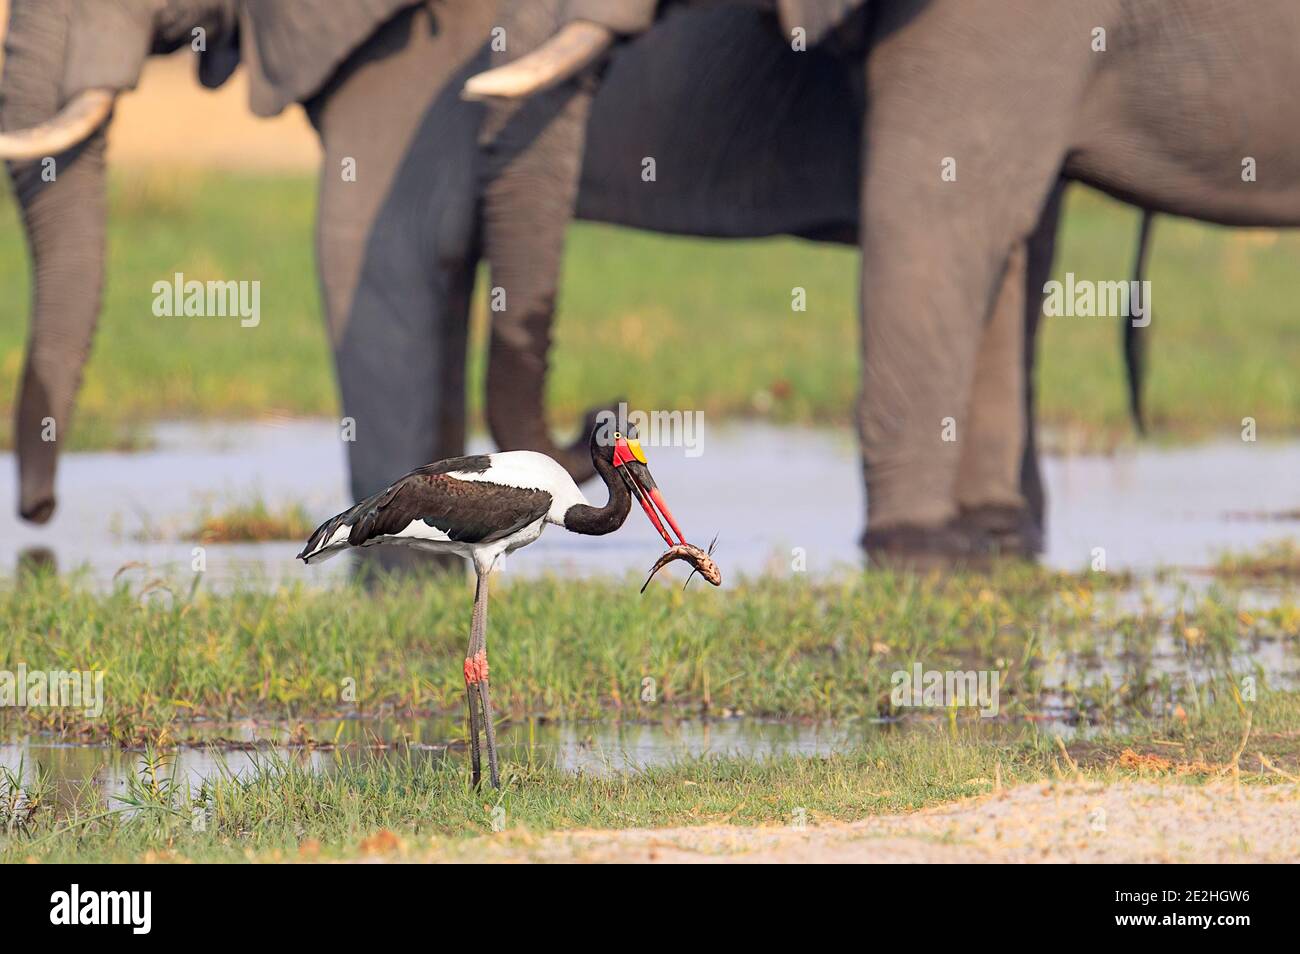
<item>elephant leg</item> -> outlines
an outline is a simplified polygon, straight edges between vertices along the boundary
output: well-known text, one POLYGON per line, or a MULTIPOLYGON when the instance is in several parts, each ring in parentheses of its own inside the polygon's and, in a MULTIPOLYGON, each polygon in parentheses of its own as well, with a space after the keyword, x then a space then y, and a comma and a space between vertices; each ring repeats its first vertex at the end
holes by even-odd
MULTIPOLYGON (((42 525, 52 517, 56 506, 55 480, 59 450, 67 441, 84 366, 88 360, 99 314, 104 277, 107 208, 106 127, 101 127, 83 142, 56 156, 8 164, 30 251, 32 268, 31 326, 16 407, 14 434, 19 484, 18 512, 23 519, 42 525)), ((61 106, 61 84, 67 70, 65 55, 73 28, 69 0, 52 0, 46 3, 9 5, 0 100, 0 128, 9 133, 51 121, 61 106)))
MULTIPOLYGON (((1012 13, 993 6, 987 16, 970 17, 969 4, 942 0, 927 4, 881 8, 867 62, 867 107, 864 125, 861 238, 862 382, 858 416, 867 491, 868 529, 863 541, 873 557, 916 554, 918 563, 983 555, 988 541, 960 523, 958 481, 964 445, 979 433, 970 411, 980 352, 1009 269, 1017 270, 1012 253, 1033 234, 1055 186, 1069 139, 1068 104, 1078 88, 1069 80, 1078 58, 1067 36, 1030 36, 1014 29, 1012 13), (957 55, 943 46, 962 35, 978 49, 998 48, 999 57, 957 55)), ((1014 453, 1000 453, 998 484, 1011 486, 1019 441, 1014 453)), ((1014 387, 1001 393, 1001 404, 1023 388, 1018 365, 1014 387)))
MULTIPOLYGON (((502 450, 525 449, 545 453, 558 460, 579 483, 593 476, 588 439, 596 418, 590 410, 570 445, 558 445, 551 436, 545 414, 546 382, 566 229, 575 212, 594 83, 586 73, 522 101, 499 101, 488 111, 480 141, 484 167, 482 194, 483 251, 491 266, 492 297, 485 414, 494 441, 502 450)), ((553 1, 513 6, 504 29, 510 38, 509 51, 496 59, 512 60, 538 47, 552 36, 560 24, 561 6, 553 1)))
MULTIPOLYGON (((944 242, 933 234, 910 239, 896 232, 883 242, 873 235, 874 227, 864 221, 862 300, 864 315, 862 334, 863 383, 857 410, 867 494, 868 530, 863 542, 874 557, 895 553, 964 555, 969 548, 954 525, 959 517, 957 487, 963 444, 974 438, 969 406, 991 296, 998 290, 1003 263, 971 262, 960 272, 920 274, 916 265, 935 255, 952 264, 960 260, 962 251, 957 242, 944 242), (980 289, 971 296, 964 289, 980 289)), ((1007 238, 1008 253, 1015 240, 1007 238)))
MULTIPOLYGON (((487 63, 481 51, 492 11, 463 4, 453 8, 414 7, 383 26, 307 107, 323 145, 316 251, 343 406, 340 433, 347 449, 354 500, 373 494, 416 466, 464 452, 465 370, 468 313, 477 258, 477 136, 482 110, 458 96, 465 78, 487 63)), ((438 560, 425 554, 394 548, 395 552, 365 555, 386 569, 438 560)))
POLYGON ((1051 269, 1063 183, 1055 189, 1032 235, 1011 250, 991 319, 982 337, 970 407, 970 426, 961 447, 957 498, 963 523, 973 534, 991 537, 991 546, 1001 554, 1028 556, 1041 552, 1044 499, 1036 452, 1034 394, 1034 347, 1044 288, 1051 269))
POLYGON ((1039 225, 1027 243, 1027 269, 1024 320, 1025 337, 1023 359, 1025 363, 1024 384, 1024 418, 1026 429, 1020 477, 1022 495, 1029 515, 1037 529, 1040 543, 1046 533, 1046 491, 1042 478, 1037 436, 1036 387, 1036 365, 1038 330, 1043 312, 1044 289, 1051 276, 1061 209, 1066 183, 1063 179, 1058 181, 1049 198, 1039 225))
POLYGON ((957 501, 962 521, 973 534, 991 535, 999 551, 1025 554, 1036 549, 1036 541, 1023 538, 1025 510, 1019 486, 1026 426, 1024 419, 1024 303, 1027 266, 1027 244, 1018 241, 1011 250, 990 319, 980 341, 965 433, 958 435, 959 459, 957 483, 957 501))

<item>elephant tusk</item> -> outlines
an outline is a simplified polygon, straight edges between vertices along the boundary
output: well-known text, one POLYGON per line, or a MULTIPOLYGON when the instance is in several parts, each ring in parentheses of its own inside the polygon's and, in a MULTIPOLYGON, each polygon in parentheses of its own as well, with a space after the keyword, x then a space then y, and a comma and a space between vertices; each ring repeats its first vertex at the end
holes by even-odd
POLYGON ((568 24, 535 50, 510 63, 472 76, 466 82, 461 95, 465 100, 481 100, 491 98, 517 99, 530 96, 564 82, 599 57, 614 42, 614 32, 603 26, 586 20, 578 20, 568 24))
POLYGON ((19 160, 30 160, 59 154, 86 139, 107 119, 114 105, 115 93, 105 89, 90 89, 77 94, 51 119, 35 126, 11 132, 0 133, 0 159, 19 160))

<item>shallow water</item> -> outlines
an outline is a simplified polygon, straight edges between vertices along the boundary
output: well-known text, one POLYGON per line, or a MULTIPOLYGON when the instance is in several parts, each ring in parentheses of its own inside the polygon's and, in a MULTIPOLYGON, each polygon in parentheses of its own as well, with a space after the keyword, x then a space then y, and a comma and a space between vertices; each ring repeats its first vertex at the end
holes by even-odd
MULTIPOLYGON (((530 722, 501 725, 497 742, 504 759, 599 775, 636 770, 699 756, 823 755, 848 750, 882 731, 896 731, 896 725, 870 722, 843 726, 814 725, 734 718, 725 720, 648 723, 574 723, 530 722)), ((247 773, 271 757, 289 758, 316 771, 327 772, 345 761, 397 758, 468 761, 465 748, 448 740, 459 740, 464 730, 459 720, 436 718, 417 720, 372 720, 348 719, 306 724, 311 739, 338 741, 319 749, 285 745, 291 729, 281 723, 247 723, 196 730, 194 742, 164 754, 156 769, 158 776, 195 786, 224 772, 247 773), (238 748, 255 742, 258 748, 238 748)), ((0 744, 0 765, 30 782, 38 767, 49 774, 60 800, 68 802, 79 788, 91 783, 105 796, 119 796, 127 790, 127 774, 149 772, 146 752, 102 746, 68 745, 38 735, 0 744)), ((1005 731, 1005 726, 989 726, 982 731, 1005 731)))
MULTIPOLYGON (((11 454, 0 455, 0 573, 11 572, 22 558, 52 558, 62 571, 87 565, 93 580, 104 584, 127 563, 129 574, 189 573, 194 543, 176 542, 206 504, 214 510, 258 497, 272 504, 301 502, 313 516, 325 517, 346 506, 344 448, 331 422, 291 420, 246 424, 169 424, 157 428, 155 449, 140 453, 64 454, 59 477, 59 511, 45 528, 24 524, 14 515, 15 469, 11 454)), ((1246 549, 1300 532, 1300 521, 1240 518, 1242 514, 1280 514, 1300 510, 1300 443, 1266 444, 1222 442, 1175 450, 1153 449, 1047 459, 1045 466, 1050 505, 1046 564, 1068 570, 1088 567, 1095 547, 1105 547, 1107 569, 1150 570, 1159 566, 1203 568, 1225 549, 1246 549)), ((861 563, 856 542, 864 519, 857 455, 849 434, 752 425, 705 430, 701 455, 687 458, 684 448, 648 448, 653 470, 683 528, 699 543, 719 535, 718 559, 726 574, 789 573, 797 557, 813 575, 861 563)), ((634 513, 622 531, 604 538, 584 538, 551 528, 538 542, 511 557, 506 572, 528 575, 549 571, 581 575, 643 573, 663 547, 649 524, 634 513)), ((347 556, 308 569, 293 559, 301 540, 265 543, 206 545, 207 584, 222 586, 241 580, 326 582, 348 572, 347 556)), ((602 488, 587 486, 588 494, 599 499, 602 488)))
MULTIPOLYGON (((144 750, 71 743, 43 734, 12 735, 0 743, 0 765, 30 782, 38 768, 49 774, 60 802, 70 805, 79 790, 90 784, 104 797, 123 795, 129 775, 155 774, 194 786, 225 773, 245 774, 271 758, 289 759, 314 771, 329 772, 343 763, 400 758, 465 761, 463 718, 454 714, 428 717, 341 717, 304 722, 252 719, 224 723, 205 720, 171 725, 169 739, 179 744, 162 755, 153 769, 144 750)), ((1269 637, 1246 639, 1228 659, 1188 651, 1186 645, 1165 632, 1139 653, 1116 631, 1108 641, 1089 638, 1075 650, 1066 639, 1048 638, 1039 655, 1036 692, 1010 708, 978 719, 974 707, 961 710, 961 731, 991 739, 1019 737, 1026 728, 1070 738, 1123 730, 1131 718, 1166 718, 1177 705, 1195 706, 1202 697, 1195 690, 1228 673, 1256 676, 1261 687, 1285 691, 1300 688, 1300 662, 1295 641, 1269 637), (1102 718, 1092 707, 1096 698, 1109 698, 1120 685, 1136 703, 1102 718)), ((857 719, 833 724, 734 717, 707 719, 666 718, 656 722, 628 721, 572 722, 532 719, 501 724, 497 735, 504 759, 596 775, 640 770, 700 756, 820 756, 850 751, 882 734, 930 730, 947 725, 946 709, 910 709, 902 719, 857 719)))
MULTIPOLYGON (((38 529, 18 522, 9 505, 0 512, 0 574, 42 550, 63 570, 87 567, 92 580, 104 586, 120 571, 135 581, 188 574, 194 544, 178 540, 201 513, 259 497, 271 504, 300 503, 321 519, 346 505, 344 455, 335 427, 327 422, 281 421, 246 425, 169 425, 158 428, 156 448, 145 453, 66 454, 60 472, 60 510, 51 525, 38 529)), ((1051 505, 1047 564, 1073 570, 1089 565, 1094 547, 1105 546, 1108 569, 1201 568, 1225 548, 1245 549, 1300 532, 1297 521, 1242 518, 1300 510, 1300 443, 1273 445, 1219 443, 1190 448, 1049 459, 1045 465, 1051 505)), ((728 574, 789 573, 796 546, 814 575, 861 563, 856 541, 863 518, 856 452, 848 434, 747 426, 706 432, 702 455, 689 458, 681 448, 648 448, 654 472, 681 523, 701 543, 719 534, 718 560, 728 574)), ((699 755, 820 755, 849 750, 881 732, 908 731, 943 720, 929 715, 890 723, 860 721, 831 726, 744 719, 582 723, 526 722, 501 726, 500 741, 505 758, 591 773, 633 770, 699 755)), ((270 721, 192 726, 190 742, 163 756, 158 771, 195 785, 224 771, 245 773, 272 753, 328 772, 343 759, 465 759, 459 717, 421 719, 348 719, 309 723, 303 728, 325 748, 287 745, 294 727, 270 721)), ((1061 634, 1044 644, 1035 724, 1045 731, 1068 735, 1093 731, 1077 708, 1088 687, 1127 684, 1196 686, 1214 675, 1215 662, 1194 658, 1169 634, 1159 637, 1144 659, 1130 658, 1119 634, 1111 647, 1089 639, 1077 655, 1061 634)), ((582 575, 642 573, 663 547, 648 523, 634 513, 625 529, 606 538, 585 538, 552 528, 536 543, 510 558, 506 575, 552 572, 582 575)), ((146 770, 146 753, 109 746, 75 746, 37 735, 0 741, 0 765, 30 778, 38 765, 50 773, 63 800, 88 783, 105 795, 122 794, 129 776, 146 770)), ((304 581, 323 585, 348 573, 347 557, 308 569, 293 559, 301 540, 254 544, 207 544, 205 585, 223 588, 238 582, 304 581)), ((1228 664, 1235 673, 1260 672, 1272 688, 1300 687, 1294 642, 1264 639, 1244 645, 1228 664)), ((1147 579, 1137 589, 1098 596, 1111 607, 1170 619, 1205 587, 1147 579)), ((1019 731, 1026 723, 1003 719, 962 719, 980 733, 1019 731)), ((0 501, 15 499, 13 459, 0 462, 0 501)), ((1241 605, 1267 605, 1277 597, 1268 591, 1246 591, 1241 605)))
MULTIPOLYGON (((227 725, 208 722, 172 727, 181 743, 154 758, 140 748, 70 743, 42 733, 11 737, 0 744, 0 766, 30 784, 38 771, 48 774, 58 803, 70 806, 87 784, 109 799, 128 792, 128 776, 168 778, 193 787, 226 774, 247 775, 273 759, 285 759, 317 772, 330 772, 344 764, 392 759, 467 762, 463 721, 457 716, 416 718, 341 718, 300 723, 250 719, 227 725)), ((530 720, 499 725, 498 742, 504 760, 599 776, 638 771, 699 757, 823 756, 849 752, 887 733, 947 731, 947 710, 915 710, 898 720, 862 719, 831 724, 735 717, 719 719, 668 719, 658 722, 563 722, 530 720)), ((1148 660, 1149 666, 1119 659, 1100 666, 1064 654, 1045 660, 1043 690, 1037 698, 1037 713, 1030 719, 1003 714, 990 718, 976 718, 974 709, 965 709, 959 719, 962 733, 992 740, 1021 738, 1027 729, 1071 739, 1124 729, 1123 722, 1091 723, 1080 715, 1074 693, 1108 679, 1115 686, 1133 680, 1140 669, 1142 681, 1169 674, 1185 677, 1188 686, 1205 683, 1212 673, 1171 653, 1148 660)), ((1265 682, 1277 689, 1297 687, 1296 659, 1282 645, 1271 645, 1239 670, 1249 672, 1255 663, 1270 672, 1265 682)), ((1150 716, 1167 716, 1173 705, 1156 696, 1149 699, 1150 716)))

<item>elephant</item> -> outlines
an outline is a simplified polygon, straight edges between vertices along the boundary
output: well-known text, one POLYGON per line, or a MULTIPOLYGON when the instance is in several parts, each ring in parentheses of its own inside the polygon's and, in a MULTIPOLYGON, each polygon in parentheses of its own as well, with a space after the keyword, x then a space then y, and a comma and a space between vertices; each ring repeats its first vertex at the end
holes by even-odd
POLYGON ((356 441, 348 444, 354 494, 371 493, 398 472, 430 459, 461 453, 464 437, 464 359, 469 293, 476 264, 474 179, 475 143, 481 108, 461 101, 455 91, 471 70, 486 63, 480 52, 492 21, 492 5, 467 2, 427 5, 400 0, 336 3, 326 0, 13 0, 6 38, 0 154, 7 158, 33 256, 32 327, 16 412, 20 516, 40 524, 52 516, 58 443, 41 440, 45 421, 65 434, 98 316, 105 258, 105 143, 115 96, 134 87, 146 56, 201 45, 198 70, 204 85, 217 86, 242 62, 248 71, 252 112, 270 116, 301 102, 319 134, 323 150, 316 242, 325 310, 345 412, 354 422, 356 441), (345 159, 361 170, 350 182, 339 173, 345 159), (422 174, 432 164, 440 169, 436 181, 422 174), (42 174, 51 162, 58 176, 42 174))
MULTIPOLYGON (((590 476, 590 460, 579 448, 556 444, 546 427, 543 400, 554 284, 562 253, 564 224, 571 216, 694 235, 749 236, 786 233, 849 243, 857 241, 861 116, 846 122, 822 97, 827 89, 851 100, 858 85, 839 57, 816 49, 792 67, 759 10, 716 6, 693 10, 676 28, 650 31, 622 48, 600 83, 581 148, 534 180, 532 205, 505 201, 525 177, 511 165, 510 136, 531 140, 520 116, 507 123, 459 94, 467 81, 490 66, 490 35, 501 22, 517 50, 550 19, 516 23, 517 13, 470 0, 373 0, 349 5, 318 0, 14 0, 8 32, 0 111, 0 155, 8 157, 34 260, 32 327, 17 413, 21 515, 41 523, 53 514, 57 443, 39 440, 47 418, 65 431, 92 339, 103 277, 106 208, 104 148, 114 96, 134 86, 144 59, 205 37, 198 73, 206 85, 219 85, 241 61, 249 72, 252 110, 266 116, 300 102, 321 138, 323 153, 316 241, 322 294, 345 414, 355 422, 356 440, 348 444, 352 495, 360 500, 412 466, 462 452, 465 438, 465 357, 469 300, 479 258, 487 257, 496 283, 510 285, 510 309, 493 315, 486 418, 497 446, 550 452, 579 479, 590 476), (669 165, 701 164, 700 143, 719 146, 703 157, 706 174, 679 178, 650 198, 627 169, 649 147, 669 165), (762 122, 739 124, 723 139, 681 118, 715 116, 742 89, 762 122), (731 37, 732 56, 706 61, 701 44, 718 33, 731 37), (52 182, 40 173, 48 156, 60 170, 52 182), (773 115, 792 136, 773 136, 773 115)), ((973 514, 993 515, 985 529, 1020 547, 1024 496, 1033 504, 1038 463, 1023 422, 1030 393, 1021 338, 1037 321, 1036 295, 1049 269, 1057 206, 1049 202, 990 323, 973 427, 963 479, 973 514)), ((538 99, 536 116, 550 121, 546 101, 538 99)))
MULTIPOLYGON (((357 4, 252 0, 14 0, 6 38, 0 154, 8 158, 33 257, 32 325, 17 410, 21 515, 37 523, 52 516, 58 443, 40 439, 47 420, 64 433, 94 333, 103 282, 106 214, 104 153, 114 98, 135 85, 145 58, 205 39, 198 72, 206 86, 221 84, 241 61, 249 71, 252 110, 266 116, 300 102, 320 136, 323 152, 316 240, 322 293, 345 413, 355 421, 356 440, 348 445, 353 496, 359 500, 405 469, 464 450, 466 325, 475 267, 485 251, 497 276, 544 274, 558 269, 567 205, 503 224, 491 218, 492 192, 509 179, 491 170, 496 152, 479 146, 484 108, 459 96, 466 79, 489 66, 488 38, 498 15, 493 3, 374 0, 357 4), (524 233, 533 237, 522 260, 510 257, 524 233), (480 221, 480 192, 487 192, 487 220, 480 221), (52 181, 42 174, 49 159, 59 171, 52 181), (339 173, 347 162, 360 172, 351 179, 339 173)), ((709 23, 654 33, 627 47, 623 65, 609 71, 594 110, 576 206, 578 217, 694 235, 747 236, 786 233, 853 243, 857 228, 855 169, 860 127, 817 107, 819 89, 852 95, 852 85, 832 59, 817 55, 790 72, 752 11, 714 8, 709 23), (702 117, 727 101, 742 83, 758 104, 785 99, 780 118, 799 134, 779 143, 768 128, 740 128, 722 144, 726 175, 694 176, 676 193, 649 201, 631 185, 626 159, 648 142, 667 163, 699 163, 699 140, 676 122, 682 105, 703 100, 702 117), (701 63, 698 39, 716 29, 736 35, 736 53, 722 72, 701 63), (656 108, 642 81, 647 68, 671 86, 653 116, 632 130, 624 117, 656 108), (809 168, 818 161, 816 201, 789 185, 788 171, 809 168), (736 196, 763 197, 738 206, 736 196)), ((529 309, 529 290, 511 278, 514 307, 493 318, 486 417, 497 445, 550 452, 578 478, 590 476, 589 456, 551 440, 542 406, 551 314, 529 309)), ((1007 338, 1016 339, 1019 317, 1008 312, 1007 338)))
MULTIPOLYGON (((526 2, 504 10, 503 27, 510 40, 506 66, 472 79, 465 92, 493 105, 484 129, 484 236, 494 287, 504 288, 510 308, 493 322, 494 358, 509 348, 519 355, 512 360, 494 360, 488 379, 490 409, 498 369, 508 370, 513 385, 531 374, 535 399, 519 410, 545 428, 541 397, 559 276, 559 257, 538 254, 538 247, 559 248, 571 216, 641 228, 648 219, 658 230, 724 237, 748 237, 785 233, 856 245, 859 227, 858 182, 862 132, 861 112, 844 112, 842 102, 860 102, 861 63, 847 62, 843 51, 818 49, 800 55, 781 42, 764 10, 733 5, 674 6, 652 31, 653 3, 634 11, 617 4, 526 2), (601 53, 614 35, 635 33, 635 41, 619 48, 596 86, 592 75, 531 91, 526 103, 492 82, 519 69, 535 77, 537 59, 579 71, 601 53), (660 173, 650 194, 638 173, 644 156, 654 156, 660 173), (660 142, 646 132, 665 113, 677 119, 671 136, 660 142), (583 12, 608 21, 570 20, 579 33, 551 38, 565 17, 583 12), (617 122, 619 113, 638 117, 638 124, 617 122), (593 167, 607 178, 593 183, 593 167)), ((985 337, 962 471, 960 533, 950 533, 942 559, 1000 554, 1032 555, 1041 548, 1044 499, 1032 424, 1032 368, 1023 342, 1037 329, 1040 292, 1050 273, 1059 208, 1056 201, 1047 208, 1014 267, 1008 271, 985 337)))
MULTIPOLYGON (((891 469, 899 459, 918 459, 932 479, 918 491, 936 494, 954 479, 959 463, 950 448, 915 437, 932 415, 961 403, 977 366, 980 316, 961 304, 990 300, 1009 257, 1048 204, 1062 175, 1141 208, 1225 225, 1287 227, 1300 224, 1300 136, 1285 120, 1288 91, 1299 74, 1300 8, 1283 0, 1179 0, 1167 3, 1120 0, 1050 4, 972 0, 902 0, 864 5, 857 14, 868 37, 863 175, 863 335, 862 454, 867 483, 881 488, 882 511, 868 531, 882 542, 910 527, 938 528, 954 518, 950 507, 934 508, 894 484, 891 469), (942 156, 958 157, 970 185, 947 190, 924 174, 942 156), (899 390, 893 369, 904 364, 917 386, 899 390), (935 222, 948 224, 944 236, 930 234, 935 222), (895 77, 910 77, 905 90, 895 77)), ((1131 405, 1140 414, 1140 357, 1130 353, 1131 405)))
MULTIPOLYGON (((1142 3, 1110 0, 1044 18, 1023 3, 1010 3, 993 18, 985 3, 960 0, 780 0, 750 5, 768 18, 773 40, 791 64, 820 52, 859 77, 862 85, 835 100, 836 122, 861 132, 853 176, 854 238, 862 252, 860 290, 863 381, 857 411, 869 521, 862 541, 870 554, 922 562, 996 551, 1033 552, 1041 531, 1044 500, 1035 447, 1033 365, 1041 296, 1050 267, 1063 181, 1091 185, 1142 209, 1136 278, 1145 270, 1153 212, 1198 213, 1215 221, 1282 225, 1286 217, 1251 216, 1189 204, 1172 189, 1127 173, 1116 186, 1125 141, 1120 132, 1105 165, 1095 166, 1082 132, 1070 139, 1060 115, 1099 122, 1157 115, 1140 100, 1141 82, 1132 45, 1140 38, 1176 64, 1176 83, 1193 86, 1196 57, 1176 43, 1187 38, 1173 13, 1167 22, 1142 3), (1111 26, 1130 85, 1106 98, 1111 112, 1041 95, 1057 138, 1050 163, 1037 154, 1016 158, 1039 116, 1012 99, 1012 90, 1049 88, 1061 75, 1061 64, 1045 62, 1081 32, 1089 56, 1093 19, 1111 26), (982 58, 999 44, 1027 57, 1008 73, 1019 85, 998 77, 999 58, 982 58), (1040 162, 1022 190, 1020 174, 1030 159, 1040 162), (986 243, 986 220, 1000 225, 997 243, 986 243), (944 440, 942 423, 953 423, 960 440, 944 440), (950 181, 940 173, 949 165, 966 171, 950 181), (925 117, 928 96, 945 104, 925 117), (956 49, 972 35, 986 46, 956 49), (967 72, 985 85, 967 88, 967 72), (878 50, 892 51, 883 66, 878 50)), ((514 4, 509 29, 520 40, 466 85, 466 95, 493 104, 484 139, 499 180, 485 187, 485 233, 534 207, 582 208, 572 180, 573 156, 598 151, 590 135, 601 98, 592 91, 618 71, 601 58, 624 42, 669 28, 684 6, 647 0, 557 0, 514 4)), ((522 296, 533 311, 518 319, 524 331, 547 328, 557 275, 508 266, 523 257, 495 244, 493 281, 522 296)), ((1140 433, 1146 334, 1126 322, 1123 341, 1131 410, 1140 433)), ((698 44, 700 54, 722 61, 735 35, 718 29, 698 44)), ((1088 88, 1080 54, 1073 50, 1073 96, 1088 88)), ((808 204, 817 206, 827 186, 815 181, 798 183, 808 204)), ((643 85, 658 94, 666 76, 654 73, 643 85)), ((540 354, 547 338, 538 332, 530 346, 540 354)), ((1184 2, 1208 18, 1205 4, 1184 2)))

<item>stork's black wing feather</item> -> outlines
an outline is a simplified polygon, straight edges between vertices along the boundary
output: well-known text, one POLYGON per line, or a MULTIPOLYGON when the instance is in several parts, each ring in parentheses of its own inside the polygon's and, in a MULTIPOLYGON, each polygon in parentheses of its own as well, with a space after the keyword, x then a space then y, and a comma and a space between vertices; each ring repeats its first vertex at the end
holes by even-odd
POLYGON ((546 491, 512 487, 484 481, 465 481, 443 474, 434 475, 413 473, 392 487, 376 505, 360 513, 349 534, 349 544, 357 546, 375 537, 399 533, 415 520, 420 520, 447 533, 452 541, 469 543, 486 543, 502 538, 545 515, 551 504, 551 495, 546 491))
POLYGON ((305 558, 331 539, 341 527, 349 527, 348 542, 350 546, 360 546, 378 537, 400 533, 414 521, 420 520, 445 532, 452 541, 467 543, 488 543, 510 535, 546 515, 551 505, 551 494, 544 490, 521 488, 484 481, 461 480, 449 475, 456 472, 482 473, 488 468, 488 458, 481 456, 446 460, 413 471, 382 491, 322 524, 311 536, 299 557, 305 558))

